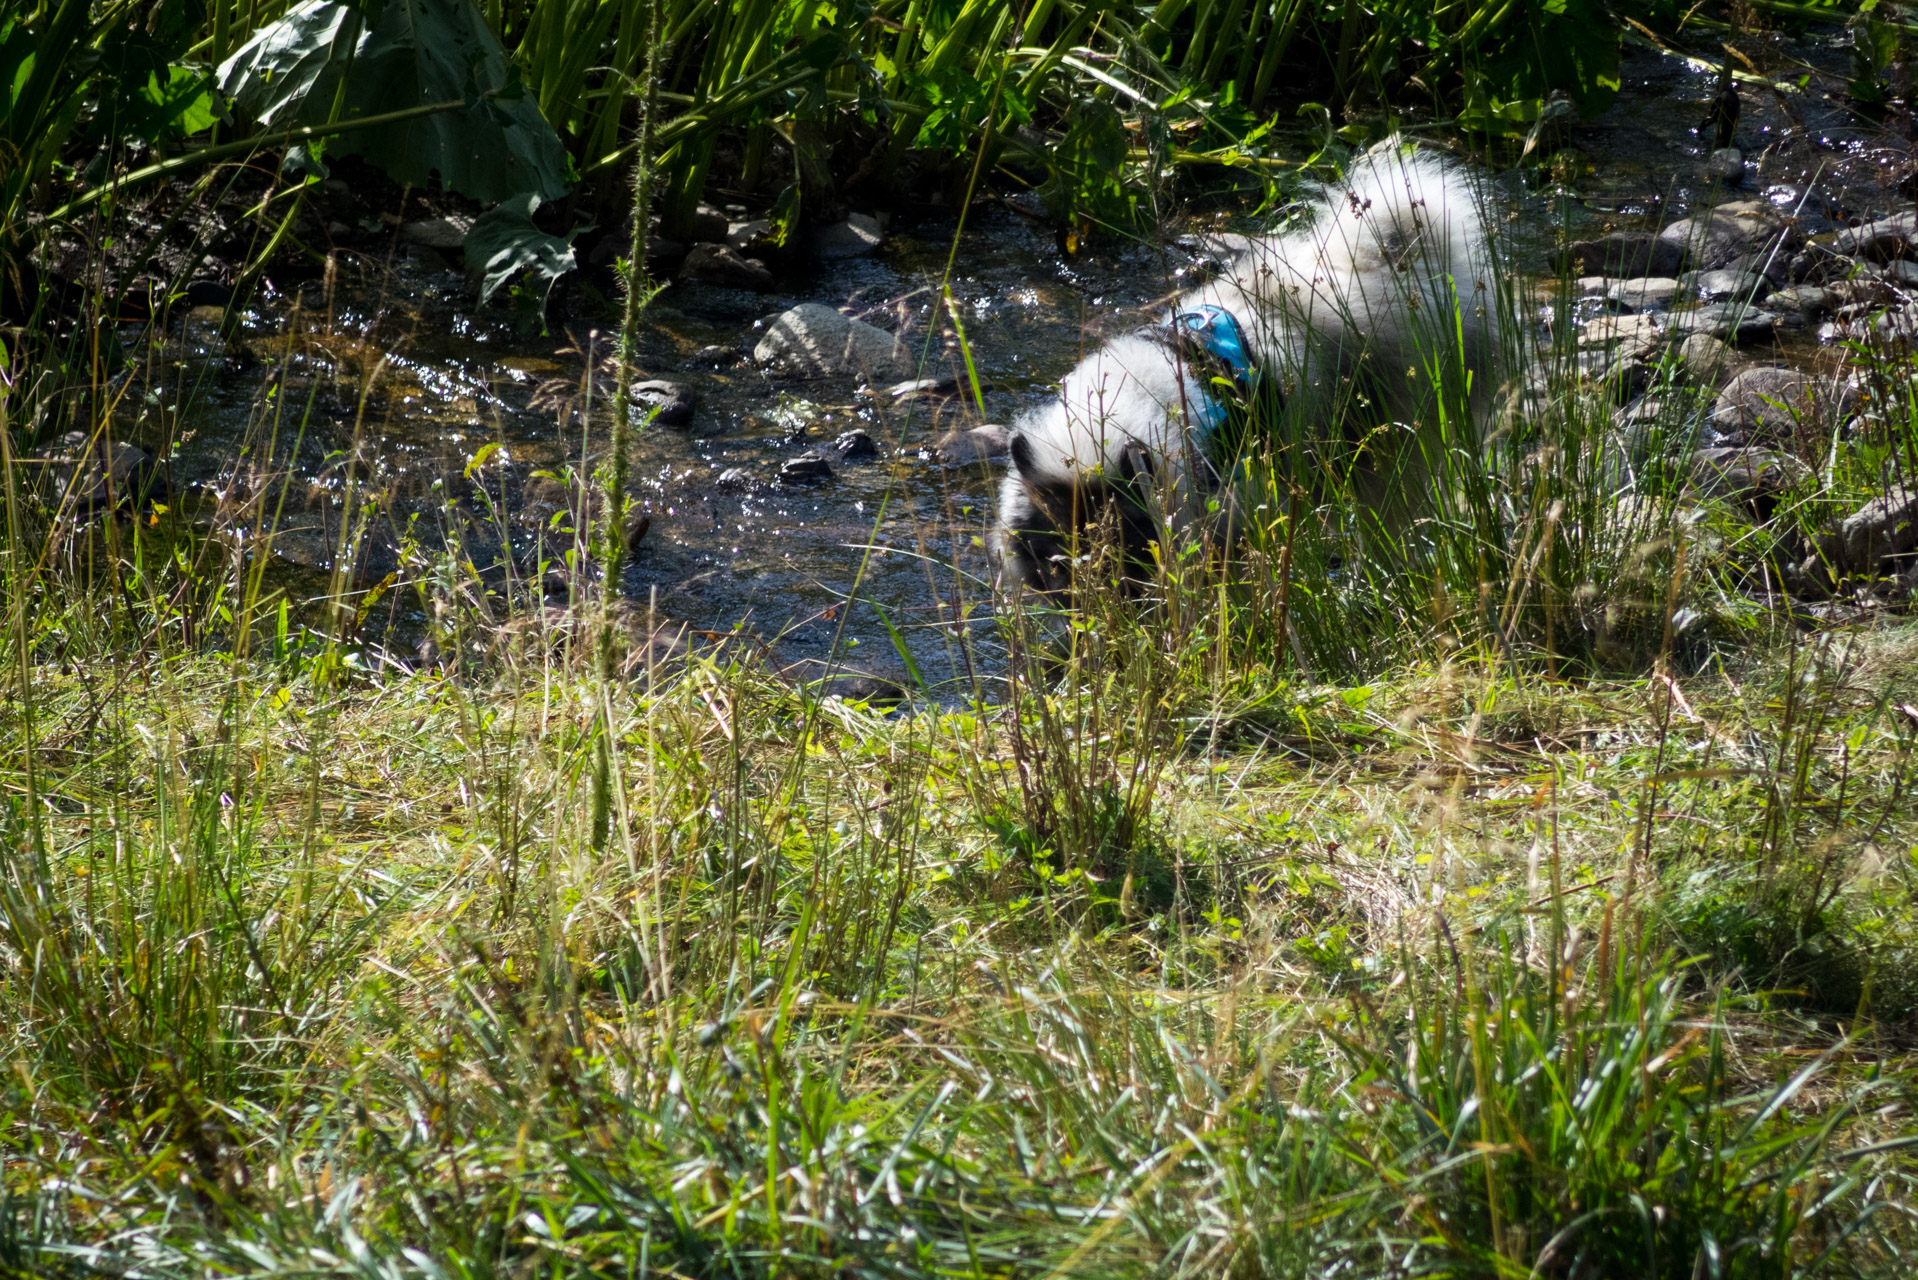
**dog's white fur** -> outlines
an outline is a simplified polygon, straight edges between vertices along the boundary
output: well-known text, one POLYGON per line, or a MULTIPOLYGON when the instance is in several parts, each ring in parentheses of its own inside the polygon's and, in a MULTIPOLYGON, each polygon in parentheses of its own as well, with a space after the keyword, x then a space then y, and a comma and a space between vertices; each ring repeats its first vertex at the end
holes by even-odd
MULTIPOLYGON (((1235 317, 1263 379, 1276 379, 1287 413, 1302 413, 1328 429, 1353 401, 1354 379, 1364 371, 1362 396, 1379 421, 1416 422, 1432 401, 1434 380, 1471 376, 1474 402, 1483 404, 1498 337, 1497 293, 1480 186, 1453 163, 1393 142, 1360 156, 1342 182, 1324 189, 1325 207, 1302 229, 1252 242, 1227 272, 1177 300, 1175 312, 1215 304, 1235 317)), ((1158 512, 1191 513, 1195 497, 1219 483, 1195 445, 1194 417, 1206 405, 1208 373, 1188 365, 1179 345, 1149 331, 1114 338, 1067 374, 1058 397, 1015 422, 1012 466, 1002 487, 995 546, 1008 574, 1038 588, 1064 586, 1063 558, 1069 538, 1109 507, 1118 506, 1122 535, 1135 553, 1156 537, 1159 514, 1148 511, 1135 482, 1151 475, 1159 491, 1158 512)))

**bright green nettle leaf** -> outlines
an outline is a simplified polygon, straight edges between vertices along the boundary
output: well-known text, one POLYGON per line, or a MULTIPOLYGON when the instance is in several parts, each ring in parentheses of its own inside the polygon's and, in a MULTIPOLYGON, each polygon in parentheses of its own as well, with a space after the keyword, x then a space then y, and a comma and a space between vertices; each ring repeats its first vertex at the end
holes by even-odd
POLYGON ((481 304, 523 271, 540 301, 541 311, 554 282, 577 265, 570 241, 546 234, 537 227, 531 217, 542 201, 536 193, 524 193, 514 196, 478 218, 465 238, 464 251, 469 279, 475 284, 481 304))
POLYGON ((219 68, 219 80, 238 112, 266 126, 316 125, 395 112, 411 107, 464 99, 468 106, 343 136, 328 143, 329 155, 359 154, 401 182, 424 187, 435 174, 443 186, 483 201, 501 201, 528 191, 553 199, 566 191, 570 163, 555 133, 531 98, 524 96, 502 50, 473 0, 395 0, 352 6, 327 0, 307 0, 261 31, 219 68))

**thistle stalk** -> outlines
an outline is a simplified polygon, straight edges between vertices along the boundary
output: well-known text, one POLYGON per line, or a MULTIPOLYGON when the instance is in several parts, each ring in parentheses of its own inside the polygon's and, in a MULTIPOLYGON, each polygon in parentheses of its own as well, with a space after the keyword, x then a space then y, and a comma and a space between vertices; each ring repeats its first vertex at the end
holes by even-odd
MULTIPOLYGON (((653 128, 656 116, 659 49, 659 0, 647 0, 647 48, 642 87, 644 96, 633 176, 634 203, 629 255, 622 274, 623 312, 616 353, 615 390, 608 465, 600 471, 604 489, 600 557, 602 566, 601 623, 597 642, 601 678, 610 684, 616 672, 615 614, 626 557, 625 519, 631 431, 631 390, 638 321, 656 290, 643 274, 647 245, 647 224, 653 181, 652 162, 653 128)), ((611 811, 610 697, 601 700, 607 715, 596 760, 591 843, 596 850, 605 848, 611 811)))

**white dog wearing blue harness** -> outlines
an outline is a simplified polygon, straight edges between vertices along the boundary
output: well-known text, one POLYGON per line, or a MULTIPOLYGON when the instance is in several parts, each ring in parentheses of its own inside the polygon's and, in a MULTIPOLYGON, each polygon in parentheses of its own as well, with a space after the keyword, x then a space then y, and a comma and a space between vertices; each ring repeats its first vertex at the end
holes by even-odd
POLYGON ((1168 321, 1111 340, 1067 374, 1057 397, 1016 421, 993 544, 1008 578, 1045 591, 1063 589, 1077 538, 1101 518, 1114 517, 1127 556, 1144 560, 1169 523, 1190 524, 1226 488, 1241 460, 1280 414, 1302 414, 1327 441, 1416 427, 1445 393, 1482 408, 1498 343, 1498 296, 1479 186, 1452 163, 1393 141, 1362 155, 1305 228, 1251 243, 1226 272, 1176 301, 1168 321))

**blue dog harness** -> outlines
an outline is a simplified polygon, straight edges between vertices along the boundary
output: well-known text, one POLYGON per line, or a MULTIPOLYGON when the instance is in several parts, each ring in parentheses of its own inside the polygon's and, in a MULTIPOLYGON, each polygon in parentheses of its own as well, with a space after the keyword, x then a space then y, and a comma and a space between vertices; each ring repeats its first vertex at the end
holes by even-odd
POLYGON ((1191 363, 1212 376, 1202 377, 1202 402, 1191 415, 1198 430, 1201 452, 1218 463, 1229 465, 1231 461, 1220 456, 1221 433, 1235 412, 1242 412, 1251 400, 1257 373, 1238 321, 1224 308, 1211 304, 1204 304, 1174 314, 1169 321, 1170 339, 1196 357, 1191 363), (1223 401, 1210 385, 1218 380, 1229 383, 1237 393, 1234 402, 1223 401))

